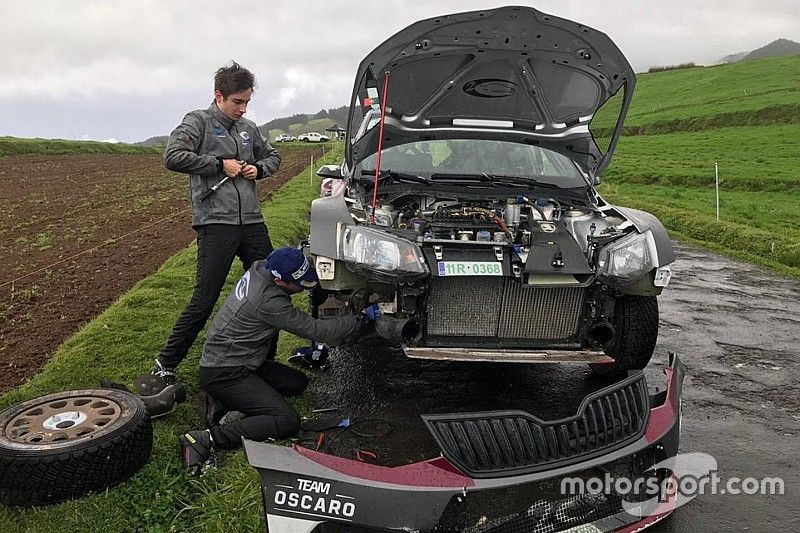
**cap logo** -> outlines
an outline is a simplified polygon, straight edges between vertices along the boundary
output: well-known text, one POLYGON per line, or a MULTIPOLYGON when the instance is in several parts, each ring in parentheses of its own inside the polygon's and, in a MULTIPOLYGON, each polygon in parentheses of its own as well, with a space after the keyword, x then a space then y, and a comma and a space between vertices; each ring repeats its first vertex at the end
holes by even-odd
POLYGON ((293 273, 292 272, 292 277, 296 280, 301 278, 304 274, 305 275, 309 268, 309 263, 307 259, 308 258, 304 258, 304 262, 303 263, 299 268, 298 270, 293 273))

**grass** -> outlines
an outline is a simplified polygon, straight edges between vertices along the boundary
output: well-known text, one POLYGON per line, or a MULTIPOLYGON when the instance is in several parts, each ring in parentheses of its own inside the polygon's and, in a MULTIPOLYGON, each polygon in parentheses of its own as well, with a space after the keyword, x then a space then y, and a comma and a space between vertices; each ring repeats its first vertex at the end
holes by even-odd
POLYGON ((800 134, 800 124, 752 127, 722 128, 698 132, 623 137, 599 191, 613 203, 644 209, 656 215, 674 236, 689 238, 695 243, 727 254, 763 265, 785 274, 800 278, 800 227, 797 222, 800 211, 800 172, 796 164, 800 159, 800 146, 795 140, 800 134), (719 162, 721 220, 717 223, 715 216, 714 162, 719 162))
MULTIPOLYGON (((179 370, 190 392, 190 401, 180 405, 175 413, 155 423, 153 458, 134 478, 106 492, 48 507, 25 509, 0 507, 0 529, 7 531, 36 532, 41 531, 196 531, 244 531, 265 530, 258 477, 239 451, 229 455, 223 468, 196 480, 183 473, 177 451, 177 435, 200 424, 200 417, 193 403, 197 396, 196 372, 202 335, 179 370)), ((168 260, 157 273, 143 280, 108 309, 62 345, 46 367, 25 385, 0 396, 0 408, 51 392, 94 387, 104 378, 131 384, 137 375, 148 370, 179 313, 189 298, 193 288, 196 250, 194 245, 168 260)), ((264 212, 273 242, 277 246, 296 243, 308 233, 308 203, 318 195, 319 180, 309 183, 308 167, 273 195, 264 212)), ((282 333, 279 354, 284 357, 303 340, 282 333)), ((340 145, 321 162, 333 163, 342 157, 340 145)), ((242 273, 238 264, 229 276, 225 293, 242 273)), ((303 402, 296 402, 298 409, 305 409, 303 402)))
POLYGON ((128 154, 163 153, 163 147, 148 147, 119 143, 111 143, 92 141, 77 141, 57 139, 43 139, 39 138, 33 139, 10 137, 0 137, 0 157, 26 154, 63 155, 72 154, 128 154))
POLYGON ((800 189, 798 166, 800 159, 800 123, 784 125, 719 128, 705 131, 657 135, 625 136, 621 138, 609 168, 603 178, 616 184, 620 182, 701 187, 714 186, 714 162, 720 164, 720 178, 724 189, 750 191, 795 191, 800 189))
MULTIPOLYGON (((634 97, 614 159, 602 178, 601 193, 612 202, 649 211, 659 217, 672 235, 733 256, 764 265, 779 272, 800 278, 800 232, 796 217, 800 210, 800 142, 800 55, 795 54, 718 66, 674 70, 638 75, 634 97), (715 163, 719 164, 721 199, 721 221, 715 219, 715 163)), ((592 125, 593 134, 600 136, 609 134, 619 101, 618 95, 599 111, 592 125)))
MULTIPOLYGON (((631 107, 626 118, 626 127, 632 130, 641 126, 647 126, 661 133, 703 128, 800 121, 800 54, 789 55, 709 67, 673 70, 663 72, 639 74, 631 107), (763 117, 753 122, 747 122, 759 116, 763 117), (698 127, 688 127, 695 121, 698 127), (763 110, 775 109, 771 114, 763 110)), ((593 129, 613 127, 616 117, 611 101, 606 108, 600 110, 593 122, 593 129)))
POLYGON ((668 187, 633 184, 606 184, 600 187, 602 194, 614 203, 649 211, 659 218, 674 237, 687 238, 696 244, 765 266, 787 275, 800 278, 800 227, 797 223, 797 214, 800 210, 800 191, 755 193, 744 191, 720 191, 720 222, 716 221, 714 187, 702 189, 685 187, 668 187))

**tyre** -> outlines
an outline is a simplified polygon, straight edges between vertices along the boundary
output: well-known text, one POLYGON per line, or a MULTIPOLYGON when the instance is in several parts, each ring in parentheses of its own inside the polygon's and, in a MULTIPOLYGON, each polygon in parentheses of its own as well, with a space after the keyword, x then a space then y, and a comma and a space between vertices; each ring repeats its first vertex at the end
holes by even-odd
POLYGON ((615 303, 613 325, 616 333, 613 339, 605 348, 606 354, 615 359, 614 363, 603 364, 599 363, 588 365, 595 374, 603 376, 612 376, 622 374, 629 370, 642 369, 646 367, 652 356, 655 347, 658 334, 659 319, 657 298, 653 296, 623 296, 615 303))
POLYGON ((152 451, 153 435, 150 417, 142 400, 129 392, 107 389, 69 391, 43 396, 18 404, 0 412, 0 503, 19 506, 51 504, 82 496, 90 492, 102 491, 131 477, 147 463, 152 451))

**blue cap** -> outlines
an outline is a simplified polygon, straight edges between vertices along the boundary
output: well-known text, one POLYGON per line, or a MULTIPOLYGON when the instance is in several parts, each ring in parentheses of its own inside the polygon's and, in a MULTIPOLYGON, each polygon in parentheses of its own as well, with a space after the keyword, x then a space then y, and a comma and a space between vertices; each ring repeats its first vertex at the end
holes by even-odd
POLYGON ((289 247, 284 247, 275 250, 267 257, 267 268, 275 278, 280 279, 285 282, 307 288, 315 287, 319 281, 315 270, 313 266, 308 260, 301 250, 289 247))

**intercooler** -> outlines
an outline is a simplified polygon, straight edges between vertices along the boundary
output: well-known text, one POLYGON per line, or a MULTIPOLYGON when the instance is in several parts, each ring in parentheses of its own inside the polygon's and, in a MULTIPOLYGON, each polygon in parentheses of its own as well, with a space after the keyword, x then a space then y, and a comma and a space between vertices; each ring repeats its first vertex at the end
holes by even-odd
POLYGON ((567 340, 577 335, 586 291, 585 287, 541 287, 524 285, 512 278, 500 277, 432 277, 430 284, 428 307, 427 334, 431 336, 458 337, 492 337, 502 339, 533 339, 547 341, 567 340))

